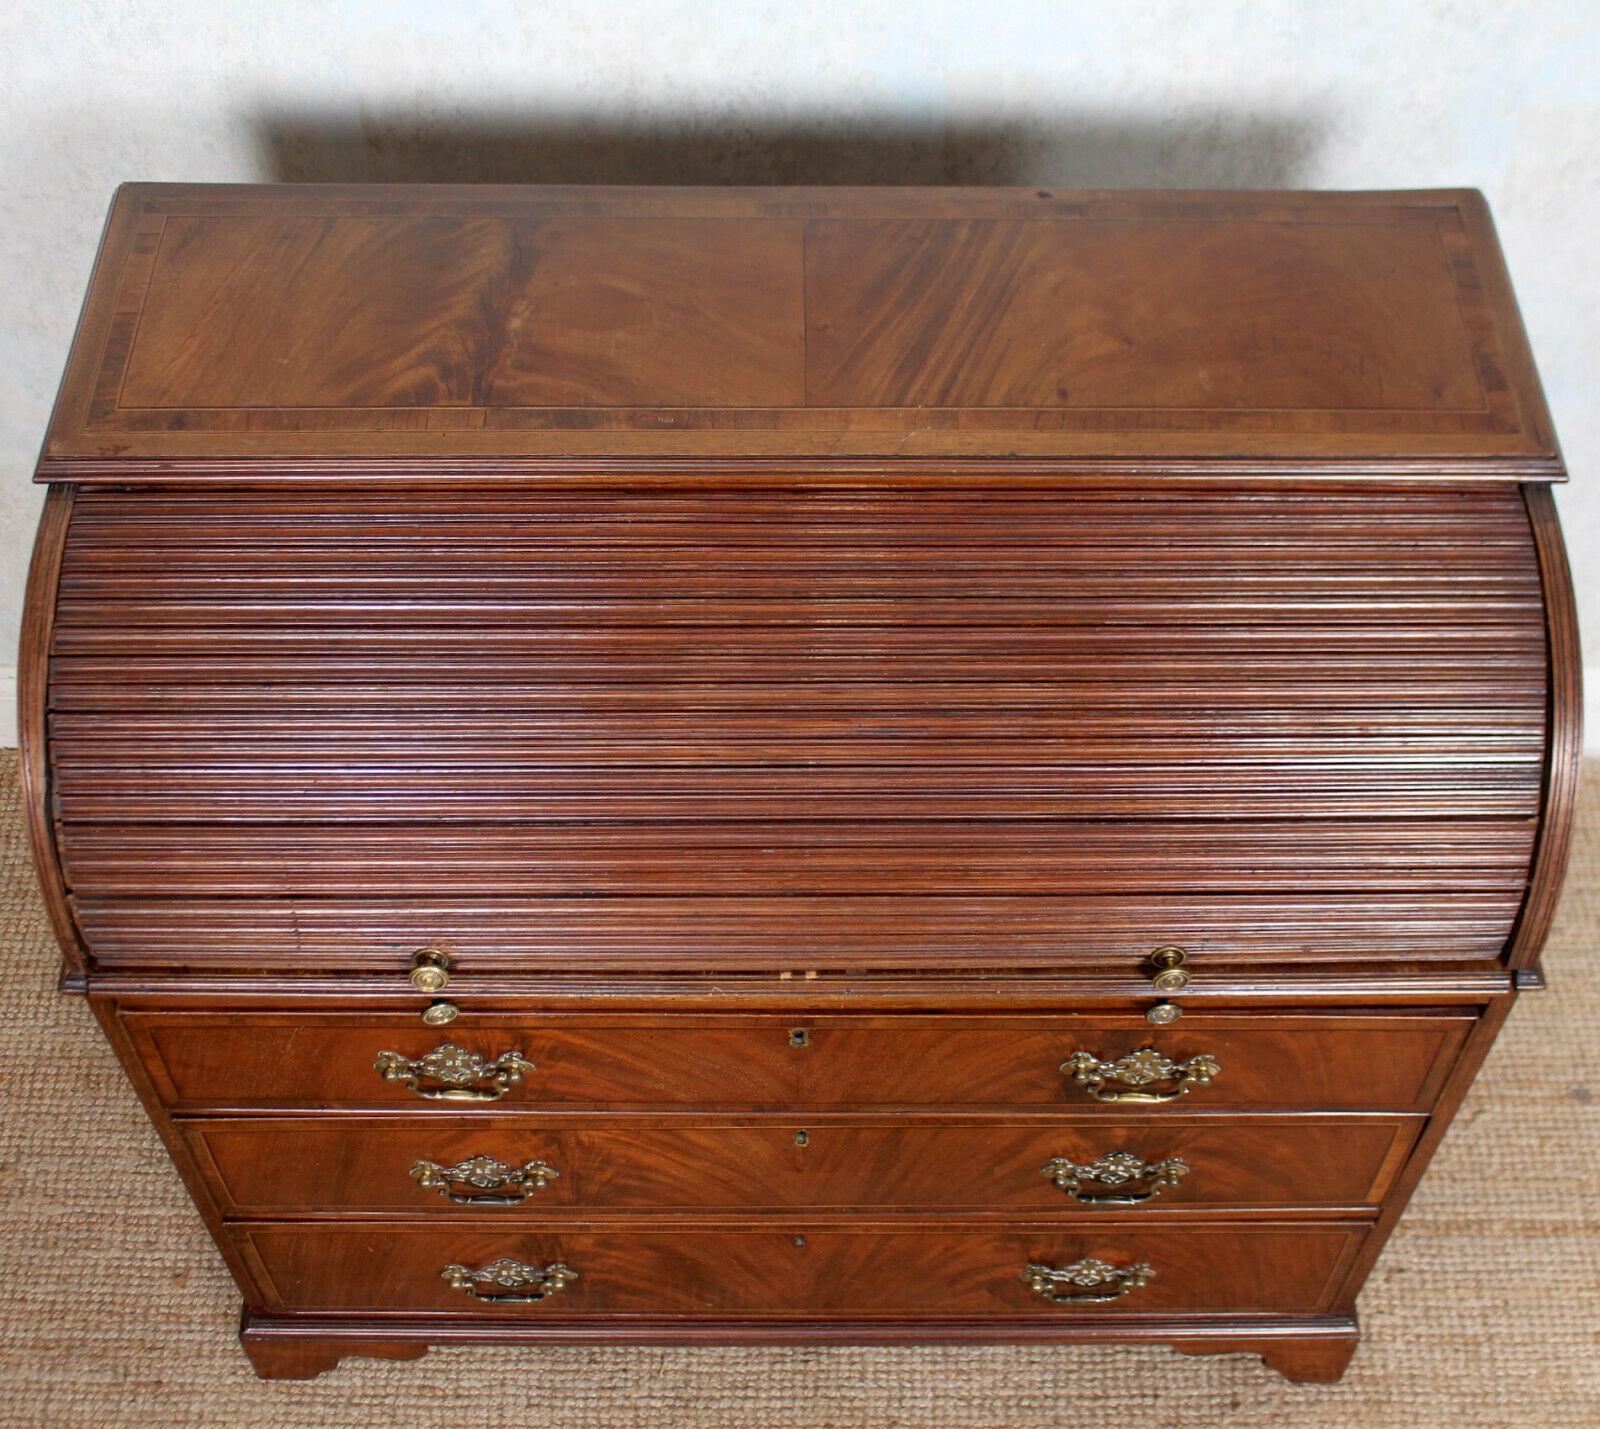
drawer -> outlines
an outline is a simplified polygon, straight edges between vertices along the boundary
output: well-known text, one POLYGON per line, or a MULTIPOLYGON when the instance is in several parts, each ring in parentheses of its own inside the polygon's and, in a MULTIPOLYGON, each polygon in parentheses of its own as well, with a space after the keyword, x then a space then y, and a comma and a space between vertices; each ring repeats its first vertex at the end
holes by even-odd
POLYGON ((1144 1229, 1105 1226, 1079 1230, 1044 1223, 980 1229, 934 1225, 826 1229, 799 1223, 757 1228, 680 1224, 670 1228, 571 1226, 494 1231, 463 1227, 406 1229, 380 1225, 245 1225, 232 1228, 271 1308, 499 1315, 534 1321, 601 1315, 804 1317, 808 1314, 1052 1318, 1109 1313, 1316 1313, 1328 1310, 1368 1228, 1364 1224, 1313 1223, 1144 1229), (539 1302, 481 1300, 450 1283, 446 1267, 460 1267, 459 1279, 506 1261, 506 1287, 469 1282, 483 1295, 537 1293, 551 1265, 577 1274, 539 1302), (1023 1279, 1033 1265, 1061 1272, 1094 1261, 1112 1269, 1101 1285, 1047 1284, 1059 1301, 1036 1291, 1023 1279), (1144 1266, 1134 1285, 1117 1274, 1144 1266))
POLYGON ((428 1107, 445 1116, 488 1107, 712 1107, 732 1110, 840 1106, 1039 1106, 1118 1112, 1203 1108, 1428 1110, 1473 1020, 1453 1013, 1345 1015, 1193 1013, 1176 1027, 1153 1028, 1136 1014, 1047 1017, 789 1015, 469 1014, 442 1031, 428 1028, 415 1016, 314 1013, 126 1013, 125 1021, 165 1103, 176 1108, 428 1107))
POLYGON ((965 1122, 825 1115, 808 1120, 537 1116, 475 1117, 466 1125, 424 1117, 205 1119, 179 1123, 226 1215, 272 1216, 305 1209, 409 1214, 542 1215, 556 1208, 620 1211, 894 1208, 1029 1212, 1088 1210, 1117 1215, 1133 1200, 1150 1207, 1365 1207, 1381 1201, 1415 1139, 1421 1116, 1182 1117, 1115 1122, 1104 1118, 1042 1117, 965 1122))

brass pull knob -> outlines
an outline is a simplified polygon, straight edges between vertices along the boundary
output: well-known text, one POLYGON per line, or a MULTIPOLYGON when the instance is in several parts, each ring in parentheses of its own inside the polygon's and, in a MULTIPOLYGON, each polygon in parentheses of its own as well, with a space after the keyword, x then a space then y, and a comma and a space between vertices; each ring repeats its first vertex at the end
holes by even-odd
POLYGON ((555 1263, 545 1267, 527 1265, 504 1257, 473 1271, 460 1264, 449 1264, 439 1274, 450 1286, 479 1301, 497 1304, 537 1303, 556 1293, 579 1277, 577 1271, 563 1264, 555 1263))
POLYGON ((1149 1283, 1156 1273, 1150 1265, 1142 1262, 1127 1266, 1116 1266, 1094 1258, 1085 1258, 1060 1269, 1032 1263, 1019 1276, 1034 1292, 1054 1304, 1096 1304, 1113 1302, 1149 1283))
POLYGON ((559 1177, 558 1170, 539 1160, 530 1160, 517 1169, 486 1155, 478 1155, 448 1167, 426 1160, 417 1160, 410 1169, 410 1174, 422 1188, 432 1189, 451 1202, 467 1205, 518 1205, 559 1177))
POLYGON ((536 1070, 535 1064, 523 1058, 520 1051, 507 1051, 492 1061, 447 1042, 420 1059, 410 1059, 394 1051, 381 1051, 373 1066, 386 1081, 400 1082, 423 1099, 478 1102, 498 1100, 527 1073, 536 1070), (437 1086, 423 1086, 424 1081, 441 1084, 437 1086))
POLYGON ((1053 1185, 1075 1201, 1086 1205, 1127 1206, 1139 1204, 1158 1196, 1162 1190, 1177 1186, 1190 1169, 1183 1160, 1171 1157, 1152 1163, 1126 1152, 1119 1151, 1101 1157, 1091 1163, 1078 1164, 1067 1158, 1055 1157, 1041 1168, 1041 1174, 1051 1179, 1053 1185), (1093 1187, 1111 1188, 1097 1192, 1093 1187))
POLYGON ((443 949, 431 946, 416 952, 413 956, 409 980, 413 988, 420 993, 431 996, 443 990, 449 982, 449 956, 443 949))
POLYGON ((1085 1051, 1075 1052, 1059 1069, 1097 1100, 1104 1102, 1155 1103, 1171 1101, 1187 1095, 1193 1088, 1208 1086, 1221 1072, 1220 1064, 1208 1054, 1198 1054, 1179 1064, 1150 1047, 1144 1047, 1108 1063, 1085 1051), (1160 1090, 1147 1090, 1159 1081, 1172 1084, 1160 1090), (1120 1083, 1124 1090, 1108 1087, 1107 1083, 1120 1083))
POLYGON ((1151 979, 1154 989, 1164 994, 1179 992, 1189 984, 1191 976, 1183 967, 1187 954, 1182 948, 1168 945, 1156 949, 1150 956, 1150 962, 1157 970, 1151 979))

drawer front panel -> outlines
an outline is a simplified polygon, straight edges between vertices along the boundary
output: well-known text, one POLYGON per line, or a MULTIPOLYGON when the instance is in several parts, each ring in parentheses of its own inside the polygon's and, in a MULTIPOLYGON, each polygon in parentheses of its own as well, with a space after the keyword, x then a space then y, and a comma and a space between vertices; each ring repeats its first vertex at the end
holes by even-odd
POLYGON ((380 1227, 237 1226, 233 1233, 253 1256, 270 1308, 433 1312, 557 1319, 596 1314, 802 1316, 810 1313, 1039 1318, 1150 1312, 1317 1312, 1326 1309, 1367 1228, 1359 1223, 1309 1225, 1145 1230, 1106 1227, 1066 1230, 1048 1225, 988 1230, 878 1226, 847 1231, 794 1224, 772 1229, 567 1227, 494 1232, 465 1227, 414 1231, 380 1227), (578 1276, 540 1303, 494 1303, 475 1299, 450 1285, 440 1272, 450 1265, 474 1272, 504 1259, 537 1271, 559 1263, 578 1276), (1060 1271, 1090 1258, 1118 1270, 1144 1264, 1152 1273, 1146 1283, 1112 1300, 1056 1304, 1030 1288, 1021 1277, 1033 1264, 1060 1271))
POLYGON ((226 1214, 268 1216, 303 1210, 424 1214, 543 1215, 555 1207, 622 1211, 894 1208, 1117 1213, 1131 1196, 1149 1207, 1370 1206, 1380 1201, 1420 1128, 1421 1118, 1407 1116, 1147 1119, 1121 1123, 1095 1118, 957 1124, 874 1119, 789 1121, 523 1117, 476 1118, 470 1126, 426 1119, 203 1120, 180 1123, 226 1214))
POLYGON ((1153 1028, 1134 1015, 1053 1018, 656 1016, 465 1016, 449 1028, 434 1030, 409 1017, 242 1013, 228 1014, 132 1014, 125 1017, 165 1101, 178 1107, 427 1107, 452 1114, 493 1106, 680 1106, 775 1108, 839 1105, 1015 1105, 1160 1112, 1164 1106, 1128 1099, 1178 1090, 1183 1072, 1154 1076, 1145 1059, 1121 1060, 1151 1048, 1162 1066, 1196 1068, 1204 1058, 1217 1074, 1166 1107, 1427 1110, 1473 1019, 1459 1015, 1292 1016, 1193 1014, 1176 1028, 1153 1028), (484 1071, 460 1088, 429 1074, 424 1059, 434 1053, 484 1071), (1123 1099, 1107 1103, 1065 1062, 1079 1054, 1106 1068, 1099 1091, 1123 1099), (415 1089, 374 1069, 384 1053, 415 1065, 415 1089), (494 1080, 514 1053, 533 1069, 494 1080), (420 1093, 453 1090, 471 1092, 472 1100, 424 1098, 420 1093))

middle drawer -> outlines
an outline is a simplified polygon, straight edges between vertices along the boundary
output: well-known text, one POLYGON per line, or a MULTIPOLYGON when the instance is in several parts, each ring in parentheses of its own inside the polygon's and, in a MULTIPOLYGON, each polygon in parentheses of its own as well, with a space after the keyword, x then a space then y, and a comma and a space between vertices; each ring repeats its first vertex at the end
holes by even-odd
POLYGON ((429 1117, 199 1118, 179 1123, 225 1215, 278 1216, 300 1211, 503 1215, 566 1208, 584 1210, 945 1209, 1036 1212, 1129 1206, 1366 1208, 1381 1202, 1425 1119, 1417 1115, 1181 1117, 1126 1121, 1060 1116, 963 1121, 876 1117, 749 1118, 574 1116, 429 1117))

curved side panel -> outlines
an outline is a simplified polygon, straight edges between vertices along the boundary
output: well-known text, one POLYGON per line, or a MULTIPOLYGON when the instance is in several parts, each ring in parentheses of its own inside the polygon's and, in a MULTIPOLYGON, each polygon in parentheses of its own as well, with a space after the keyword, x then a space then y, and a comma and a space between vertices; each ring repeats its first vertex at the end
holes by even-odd
POLYGON ((1549 677, 1547 757, 1541 826, 1533 857, 1527 897, 1509 944, 1507 962, 1515 968, 1535 963, 1551 926, 1568 863, 1582 755, 1581 658, 1577 620, 1568 562, 1550 488, 1530 485, 1523 488, 1537 553, 1545 600, 1549 677))
POLYGON ((64 980, 70 985, 83 977, 87 963, 86 945, 69 904, 51 814, 46 721, 51 640, 63 551, 74 502, 73 488, 54 484, 47 493, 30 565, 21 632, 18 681, 18 721, 22 796, 36 873, 51 925, 65 956, 64 980))

